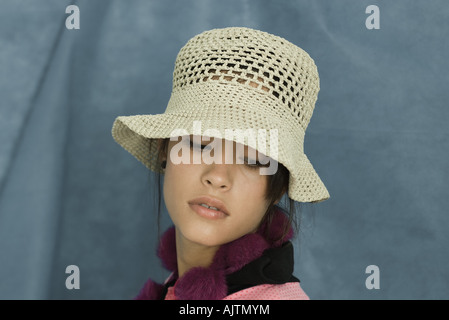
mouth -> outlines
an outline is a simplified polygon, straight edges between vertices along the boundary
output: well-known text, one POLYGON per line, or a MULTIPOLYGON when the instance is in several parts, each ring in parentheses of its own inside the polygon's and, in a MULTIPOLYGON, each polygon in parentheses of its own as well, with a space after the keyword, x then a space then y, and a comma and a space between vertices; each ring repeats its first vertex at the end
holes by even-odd
POLYGON ((217 199, 209 197, 200 197, 192 200, 188 202, 188 203, 192 210, 196 212, 199 215, 205 218, 212 219, 223 219, 230 215, 229 214, 228 211, 223 202, 217 199))

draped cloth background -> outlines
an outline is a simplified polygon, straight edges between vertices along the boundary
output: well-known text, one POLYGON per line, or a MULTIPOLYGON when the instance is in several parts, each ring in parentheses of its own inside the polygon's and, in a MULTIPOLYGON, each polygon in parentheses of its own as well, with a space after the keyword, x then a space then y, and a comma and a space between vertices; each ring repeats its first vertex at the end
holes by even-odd
MULTIPOLYGON (((449 297, 448 211, 449 163, 448 140, 449 8, 446 1, 274 0, 142 0, 124 1, 1 0, 0 8, 0 299, 128 299, 134 297, 149 276, 161 281, 166 276, 154 254, 157 232, 152 193, 154 187, 145 168, 112 140, 110 131, 115 116, 163 112, 169 99, 174 62, 178 51, 191 37, 207 29, 231 26, 247 26, 282 36, 306 50, 316 60, 322 83, 317 105, 306 135, 305 150, 331 194, 331 200, 313 206, 314 213, 304 212, 301 233, 296 246, 296 272, 306 293, 313 299, 440 299, 449 297), (367 30, 365 8, 373 3, 380 8, 380 30, 367 30), (80 30, 67 30, 65 7, 77 4, 80 10, 80 30), (78 265, 80 272, 80 289, 68 290, 65 285, 67 265, 78 265), (380 268, 380 289, 367 290, 365 284, 369 264, 380 268)), ((169 224, 165 210, 163 225, 169 224)))

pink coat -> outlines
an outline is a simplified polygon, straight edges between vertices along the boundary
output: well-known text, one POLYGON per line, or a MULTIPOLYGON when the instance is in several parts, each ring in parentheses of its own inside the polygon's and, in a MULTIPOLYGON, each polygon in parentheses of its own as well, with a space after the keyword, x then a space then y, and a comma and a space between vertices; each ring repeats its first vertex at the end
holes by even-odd
MULTIPOLYGON (((292 283, 288 283, 277 285, 268 284, 260 285, 248 288, 231 294, 223 298, 223 300, 309 300, 309 298, 300 286, 299 282, 294 282, 292 283)), ((166 295, 164 300, 177 300, 177 299, 174 293, 174 287, 169 287, 166 295)))
POLYGON ((278 284, 280 285, 268 284, 260 285, 248 288, 234 293, 225 297, 223 300, 310 300, 306 293, 303 291, 298 282, 291 282, 293 283, 278 284))

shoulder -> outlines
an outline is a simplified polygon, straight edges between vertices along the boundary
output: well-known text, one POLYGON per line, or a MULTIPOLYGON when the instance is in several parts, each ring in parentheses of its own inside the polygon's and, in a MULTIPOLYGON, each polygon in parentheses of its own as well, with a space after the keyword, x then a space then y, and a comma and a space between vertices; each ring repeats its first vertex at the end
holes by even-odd
POLYGON ((264 284, 251 287, 231 294, 224 298, 223 300, 310 300, 307 295, 300 286, 300 282, 290 282, 282 284, 264 284))

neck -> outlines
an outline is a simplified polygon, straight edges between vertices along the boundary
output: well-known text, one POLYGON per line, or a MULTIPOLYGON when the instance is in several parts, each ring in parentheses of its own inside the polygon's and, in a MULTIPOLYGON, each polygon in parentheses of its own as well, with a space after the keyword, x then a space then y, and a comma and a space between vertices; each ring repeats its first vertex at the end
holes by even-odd
POLYGON ((186 272, 193 268, 198 267, 208 267, 212 262, 216 252, 219 248, 219 246, 215 246, 211 247, 202 245, 191 241, 185 238, 177 228, 176 231, 176 252, 177 256, 178 276, 180 277, 186 272))

